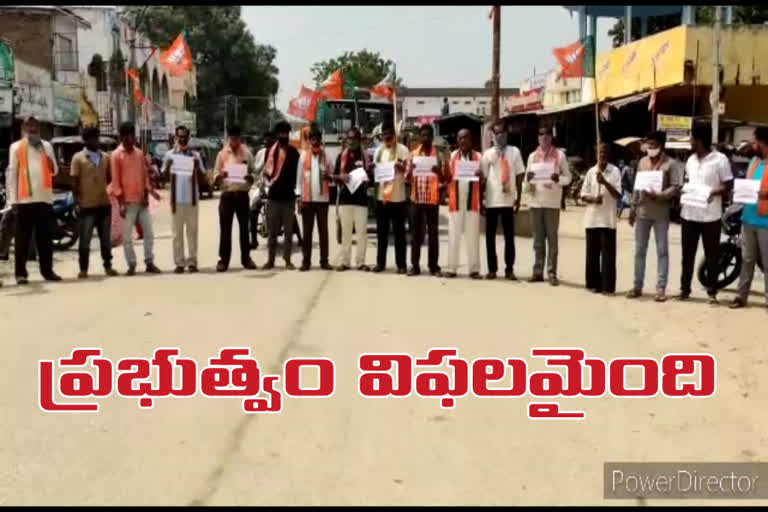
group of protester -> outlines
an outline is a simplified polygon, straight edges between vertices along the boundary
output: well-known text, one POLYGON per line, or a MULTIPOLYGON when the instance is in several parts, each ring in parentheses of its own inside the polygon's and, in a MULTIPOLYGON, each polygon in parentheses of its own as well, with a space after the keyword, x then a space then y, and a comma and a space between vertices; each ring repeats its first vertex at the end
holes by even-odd
MULTIPOLYGON (((562 192, 572 179, 564 152, 554 146, 551 128, 542 125, 538 133, 538 146, 524 165, 520 151, 508 142, 504 123, 493 123, 493 146, 482 153, 475 151, 470 130, 458 131, 458 148, 447 157, 435 148, 431 125, 420 127, 420 145, 412 151, 397 142, 392 122, 382 124, 382 141, 371 157, 362 147, 360 130, 353 126, 346 134, 344 148, 334 163, 327 158, 320 131, 312 125, 306 146, 300 150, 289 143, 290 124, 280 122, 274 129, 275 140, 254 156, 241 140, 239 127, 229 127, 227 143, 216 158, 214 176, 223 179, 219 208, 220 234, 218 272, 227 272, 231 260, 233 219, 238 219, 241 263, 245 269, 257 269, 250 256, 249 223, 249 189, 263 180, 267 185, 269 238, 265 271, 275 267, 278 234, 285 233, 282 253, 286 269, 294 269, 291 258, 296 209, 302 217, 303 231, 301 272, 311 269, 314 224, 319 228, 320 268, 329 271, 328 206, 336 202, 341 230, 341 251, 338 271, 350 270, 352 238, 356 238, 355 269, 380 273, 386 269, 390 227, 394 235, 396 272, 413 276, 421 274, 421 248, 427 236, 427 270, 433 276, 456 277, 463 242, 470 278, 480 279, 480 218, 485 215, 488 280, 497 278, 496 232, 500 222, 504 235, 504 278, 515 281, 515 214, 519 209, 525 183, 533 239, 534 261, 530 282, 544 282, 545 264, 548 283, 558 286, 558 235, 562 192), (368 189, 375 185, 377 241, 376 265, 371 269, 366 265, 368 189), (444 192, 448 199, 449 240, 445 272, 439 265, 438 209, 444 192), (394 167, 394 179, 378 182, 374 178, 376 166, 389 163, 394 167), (405 223, 411 199, 411 267, 407 268, 405 223), (431 172, 415 172, 418 157, 430 157, 431 172), (463 162, 473 162, 474 176, 458 175, 463 162)), ((634 191, 631 203, 630 223, 635 229, 634 285, 627 297, 638 298, 643 291, 646 255, 651 229, 655 236, 658 264, 655 301, 665 302, 669 262, 668 239, 670 210, 685 182, 709 185, 711 192, 705 207, 682 205, 682 270, 680 300, 689 299, 698 241, 702 238, 708 275, 718 275, 718 250, 723 198, 729 197, 733 178, 727 158, 711 147, 711 129, 702 126, 693 130, 692 154, 684 166, 665 154, 665 133, 656 131, 647 137, 647 155, 640 160, 637 172, 662 171, 662 192, 634 191)), ((161 273, 154 263, 152 223, 148 197, 160 198, 151 183, 144 154, 137 148, 133 123, 120 126, 120 146, 109 155, 99 149, 99 129, 86 127, 82 134, 85 148, 72 158, 71 172, 80 218, 79 278, 88 278, 91 231, 97 227, 105 273, 114 277, 110 241, 110 196, 117 197, 123 219, 123 244, 128 275, 135 275, 137 263, 132 241, 132 229, 137 222, 143 229, 144 259, 147 273, 161 273)), ((40 139, 38 122, 32 117, 24 122, 24 137, 11 146, 7 196, 17 211, 15 273, 18 284, 27 284, 26 259, 32 231, 36 232, 41 276, 50 282, 62 279, 53 272, 49 221, 52 199, 52 177, 59 171, 50 144, 40 139)), ((609 145, 600 144, 597 162, 586 174, 580 193, 586 205, 584 221, 586 240, 585 273, 586 288, 597 293, 614 294, 616 285, 616 204, 622 189, 620 170, 610 163, 609 145)), ((175 273, 197 272, 198 207, 199 185, 205 178, 201 157, 189 148, 189 129, 177 127, 175 146, 164 156, 163 171, 169 173, 175 273), (192 169, 175 167, 182 156, 193 162, 192 169)), ((768 174, 764 172, 768 148, 768 129, 755 130, 755 157, 747 176, 762 183, 758 204, 745 206, 743 216, 743 264, 738 293, 731 307, 745 306, 758 253, 768 270, 768 174)), ((716 288, 706 290, 712 302, 716 302, 716 288)))

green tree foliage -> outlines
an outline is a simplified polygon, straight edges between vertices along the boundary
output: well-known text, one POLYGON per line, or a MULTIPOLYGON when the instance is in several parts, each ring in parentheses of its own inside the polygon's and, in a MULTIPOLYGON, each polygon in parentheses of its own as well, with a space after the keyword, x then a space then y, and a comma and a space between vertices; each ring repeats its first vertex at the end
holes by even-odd
MULTIPOLYGON (((734 5, 733 22, 740 24, 762 24, 768 21, 768 4, 756 6, 734 5)), ((680 24, 680 15, 673 14, 664 16, 650 17, 648 21, 648 35, 672 28, 680 24)), ((696 6, 695 11, 696 24, 703 25, 711 25, 714 21, 714 6, 696 6)), ((613 46, 618 47, 623 45, 625 25, 623 17, 607 32, 613 39, 613 46)), ((641 22, 639 18, 632 18, 632 36, 633 40, 641 37, 641 22)))
MULTIPOLYGON (((323 82, 336 70, 344 66, 350 79, 357 87, 368 88, 376 84, 386 77, 394 63, 390 60, 382 58, 378 52, 372 52, 365 49, 357 52, 346 52, 339 57, 317 62, 310 68, 317 87, 323 82)), ((398 77, 397 82, 401 86, 401 81, 398 77)))
MULTIPOLYGON (((199 135, 218 135, 222 131, 225 112, 224 95, 251 96, 273 96, 278 90, 277 68, 274 63, 276 55, 275 47, 257 43, 241 18, 241 6, 184 6, 150 5, 150 6, 126 6, 120 11, 123 21, 145 34, 159 48, 167 48, 180 32, 184 31, 197 69, 197 97, 192 106, 198 117, 197 122, 199 135)), ((263 131, 268 123, 268 113, 272 106, 271 99, 242 99, 238 101, 238 121, 245 131, 263 131)), ((235 102, 231 97, 227 104, 228 123, 234 122, 235 102)))

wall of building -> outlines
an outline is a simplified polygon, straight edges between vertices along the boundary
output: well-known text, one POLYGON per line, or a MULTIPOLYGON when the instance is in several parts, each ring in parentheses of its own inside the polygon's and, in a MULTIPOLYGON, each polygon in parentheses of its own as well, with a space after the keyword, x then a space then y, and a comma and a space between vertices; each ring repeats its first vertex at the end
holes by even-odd
MULTIPOLYGON (((427 116, 440 116, 443 103, 443 97, 429 97, 409 96, 403 98, 403 114, 406 119, 409 118, 427 116)), ((479 115, 490 115, 490 107, 491 100, 490 96, 448 96, 450 113, 467 113, 479 115)))
MULTIPOLYGON (((768 84, 768 25, 730 25, 721 30, 721 64, 723 68, 723 85, 753 85, 753 80, 757 83, 768 84)), ((686 59, 695 62, 698 44, 698 64, 696 76, 697 83, 704 85, 711 85, 714 73, 713 66, 715 50, 713 28, 704 26, 685 27, 687 31, 686 44, 686 59)))
POLYGON ((14 12, 5 10, 0 17, 0 33, 2 37, 10 42, 13 48, 16 60, 22 60, 31 65, 51 71, 53 66, 52 55, 52 44, 50 36, 51 28, 51 17, 46 14, 14 12))

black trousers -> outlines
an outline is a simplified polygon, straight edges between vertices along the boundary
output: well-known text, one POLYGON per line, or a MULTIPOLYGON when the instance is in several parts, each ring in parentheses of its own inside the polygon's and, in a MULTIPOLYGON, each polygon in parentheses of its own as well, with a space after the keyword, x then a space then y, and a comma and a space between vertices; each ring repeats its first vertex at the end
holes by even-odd
POLYGON ((393 226, 395 241, 395 256, 397 269, 406 269, 406 250, 405 221, 407 202, 391 202, 385 203, 381 201, 377 201, 376 213, 377 229, 377 266, 386 267, 386 262, 390 228, 390 222, 393 226))
POLYGON ((239 240, 241 255, 241 263, 245 264, 250 261, 249 226, 249 211, 250 209, 248 191, 235 191, 221 193, 219 208, 220 235, 219 254, 219 260, 228 266, 231 258, 232 242, 232 233, 233 219, 236 214, 239 230, 239 240))
POLYGON ((616 230, 607 228, 591 228, 586 230, 586 266, 585 272, 586 288, 600 292, 614 293, 616 285, 616 230))
POLYGON ((259 203, 256 207, 250 210, 249 221, 249 227, 251 239, 251 248, 257 248, 259 244, 258 241, 258 221, 260 213, 262 209, 263 204, 259 203))
POLYGON ((284 249, 283 256, 286 263, 290 263, 292 250, 293 233, 295 229, 295 200, 276 200, 270 199, 268 212, 266 222, 267 220, 269 228, 268 251, 268 263, 274 263, 277 246, 277 239, 282 227, 283 235, 283 245, 284 249))
POLYGON ((88 208, 80 209, 79 224, 79 265, 81 271, 87 272, 89 267, 90 246, 94 227, 96 227, 100 244, 100 248, 103 264, 105 269, 111 268, 111 262, 112 258, 111 249, 110 229, 111 225, 111 206, 88 208))
POLYGON ((419 268, 420 264, 421 250, 425 235, 425 230, 428 234, 428 267, 431 272, 435 272, 439 270, 438 262, 439 258, 439 206, 426 204, 414 204, 413 209, 411 252, 411 263, 414 268, 419 268))
POLYGON ((320 265, 328 265, 328 259, 329 246, 328 235, 328 212, 329 206, 327 202, 303 202, 301 211, 303 226, 302 253, 303 251, 303 266, 311 266, 311 260, 313 233, 314 224, 316 219, 319 233, 320 251, 320 265))
MULTIPOLYGON (((721 221, 703 222, 688 221, 682 218, 681 235, 682 255, 681 292, 690 294, 696 254, 700 236, 703 246, 708 276, 717 276, 719 272, 719 246, 721 227, 721 221)), ((713 288, 708 288, 707 293, 711 296, 716 294, 717 290, 713 288)))
POLYGON ((486 208, 486 247, 488 267, 488 273, 496 273, 498 270, 498 265, 496 249, 496 235, 499 217, 500 217, 504 234, 504 254, 505 268, 506 272, 512 272, 514 267, 515 259, 515 246, 514 207, 486 208))
POLYGON ((53 272, 52 224, 54 222, 51 203, 36 203, 20 204, 16 206, 17 210, 15 242, 15 278, 28 278, 26 264, 32 235, 34 231, 38 254, 40 272, 43 277, 50 276, 53 272))

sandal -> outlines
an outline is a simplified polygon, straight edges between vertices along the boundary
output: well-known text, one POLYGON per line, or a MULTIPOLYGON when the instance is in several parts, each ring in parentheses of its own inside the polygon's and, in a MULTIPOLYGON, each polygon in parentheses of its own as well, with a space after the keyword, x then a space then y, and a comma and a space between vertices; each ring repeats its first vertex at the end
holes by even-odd
POLYGON ((743 308, 747 305, 746 304, 744 300, 738 297, 735 297, 728 307, 731 309, 738 309, 743 308))
POLYGON ((667 297, 665 293, 663 292, 657 292, 656 296, 654 297, 654 301, 657 302, 665 302, 667 301, 667 297))
POLYGON ((642 293, 639 289, 633 289, 628 292, 626 296, 628 299, 632 299, 641 297, 642 293))

